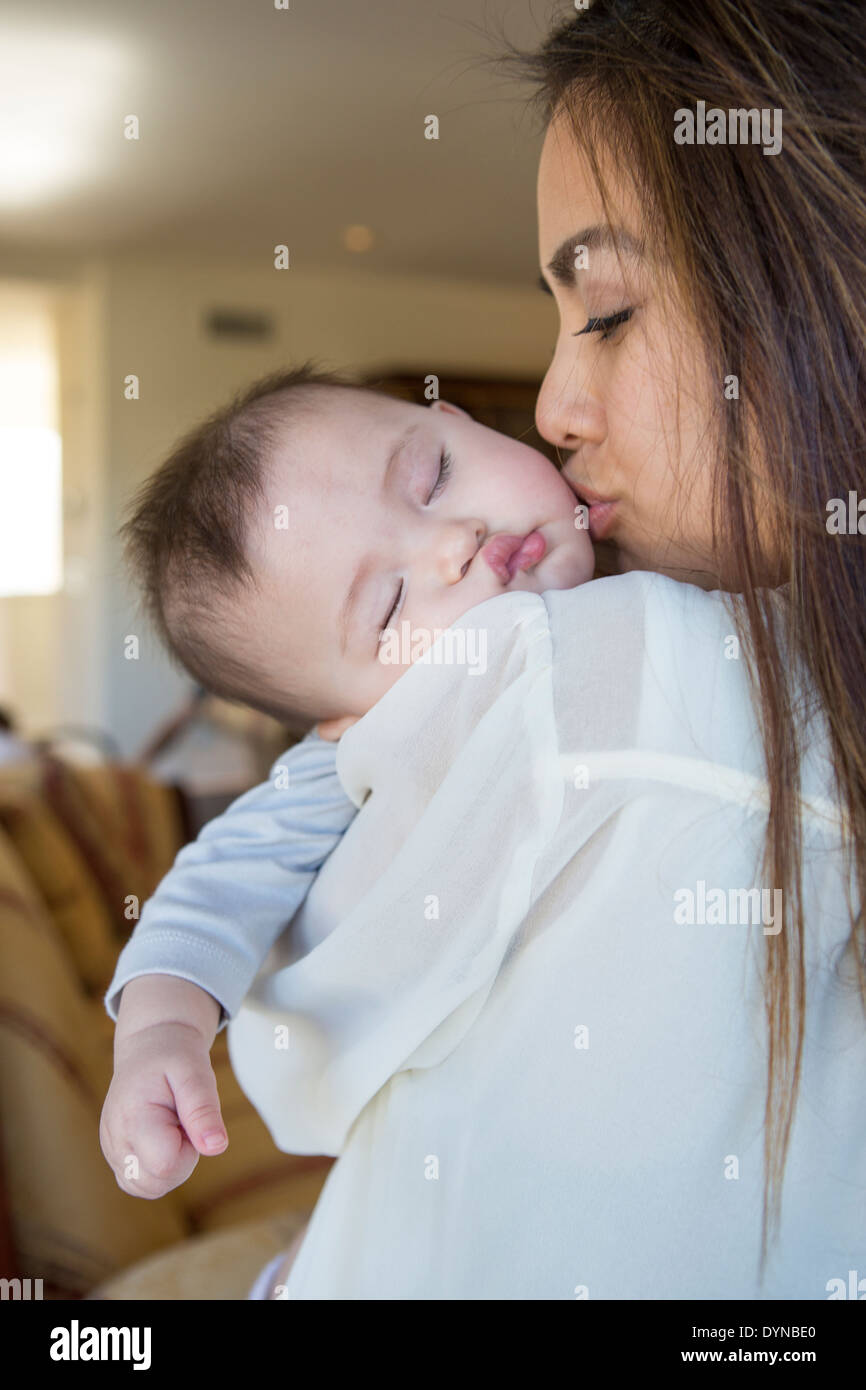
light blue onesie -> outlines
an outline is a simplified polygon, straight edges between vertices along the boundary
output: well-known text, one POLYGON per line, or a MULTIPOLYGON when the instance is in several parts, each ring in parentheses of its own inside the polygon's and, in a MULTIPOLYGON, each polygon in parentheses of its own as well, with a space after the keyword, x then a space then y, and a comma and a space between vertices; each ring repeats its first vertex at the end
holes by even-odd
POLYGON ((195 841, 184 847, 148 902, 120 955, 104 1000, 108 1015, 116 1021, 122 987, 132 978, 147 974, 167 974, 186 979, 210 993, 222 1005, 218 1033, 236 1013, 270 949, 302 903, 316 875, 358 810, 346 795, 335 771, 337 743, 323 740, 313 731, 283 754, 271 768, 268 780, 236 799, 225 812, 204 826, 195 841))

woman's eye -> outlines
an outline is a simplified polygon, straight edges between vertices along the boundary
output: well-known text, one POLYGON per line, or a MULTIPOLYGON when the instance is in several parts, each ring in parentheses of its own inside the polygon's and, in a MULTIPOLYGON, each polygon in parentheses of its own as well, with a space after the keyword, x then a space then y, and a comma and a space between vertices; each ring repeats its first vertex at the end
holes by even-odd
POLYGON ((427 500, 428 504, 440 493, 451 471, 453 460, 447 448, 443 448, 440 459, 440 465, 437 480, 427 500))
POLYGON ((633 308, 628 308, 606 317, 596 318, 590 318, 584 328, 573 334, 572 336, 579 336, 583 334, 599 332, 602 340, 607 339, 619 325, 629 320, 633 312, 633 308))

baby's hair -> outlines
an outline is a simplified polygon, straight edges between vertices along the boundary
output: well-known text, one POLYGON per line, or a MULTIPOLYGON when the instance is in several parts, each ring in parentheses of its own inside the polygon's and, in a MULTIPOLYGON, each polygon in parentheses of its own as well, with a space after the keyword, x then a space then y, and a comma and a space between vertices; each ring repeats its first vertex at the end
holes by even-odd
POLYGON ((140 589, 144 609, 173 660, 211 693, 262 711, 288 725, 311 723, 317 716, 300 694, 300 681, 292 692, 282 677, 278 686, 261 659, 244 659, 248 639, 238 598, 244 588, 256 586, 246 551, 250 519, 263 499, 263 475, 279 422, 285 422, 293 406, 301 407, 312 388, 370 389, 307 362, 300 367, 268 374, 186 433, 134 496, 120 531, 126 561, 140 589))

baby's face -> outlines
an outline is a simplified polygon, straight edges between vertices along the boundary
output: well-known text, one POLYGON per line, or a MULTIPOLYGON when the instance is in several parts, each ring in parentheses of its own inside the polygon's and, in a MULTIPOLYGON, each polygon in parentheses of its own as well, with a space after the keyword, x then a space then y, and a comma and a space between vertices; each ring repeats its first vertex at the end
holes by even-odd
POLYGON ((472 608, 499 593, 572 588, 593 577, 594 555, 575 495, 552 463, 534 449, 479 424, 445 401, 425 407, 351 390, 314 387, 286 432, 285 445, 277 446, 265 479, 265 504, 251 531, 248 552, 258 586, 243 614, 251 639, 267 651, 277 683, 285 670, 287 690, 301 685, 322 720, 364 715, 399 678, 420 650, 411 637, 445 630, 472 608), (382 636, 388 631, 411 638, 399 644, 382 636))

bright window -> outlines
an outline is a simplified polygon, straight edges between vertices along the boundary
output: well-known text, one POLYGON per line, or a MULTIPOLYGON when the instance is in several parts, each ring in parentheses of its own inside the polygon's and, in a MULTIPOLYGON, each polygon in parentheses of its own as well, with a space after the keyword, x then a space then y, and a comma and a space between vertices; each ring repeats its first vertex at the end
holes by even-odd
POLYGON ((50 290, 15 282, 0 282, 0 596, 48 594, 61 590, 63 579, 62 550, 62 486, 61 441, 58 429, 57 378, 55 327, 50 290))

